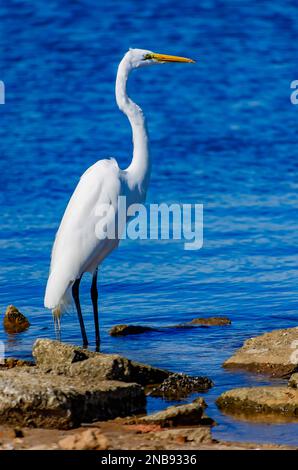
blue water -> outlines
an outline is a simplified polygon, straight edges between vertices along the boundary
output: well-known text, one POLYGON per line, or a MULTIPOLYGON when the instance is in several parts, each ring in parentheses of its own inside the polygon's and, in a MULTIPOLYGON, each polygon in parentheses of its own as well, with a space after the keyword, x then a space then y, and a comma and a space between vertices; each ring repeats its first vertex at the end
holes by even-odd
MULTIPOLYGON (((297 249, 298 237, 297 204, 298 107, 290 103, 290 81, 298 79, 297 60, 298 8, 295 1, 187 0, 180 2, 160 0, 102 2, 98 0, 31 2, 12 1, 0 5, 0 78, 6 84, 6 104, 0 107, 1 268, 0 279, 1 312, 12 303, 28 316, 32 324, 28 332, 10 337, 0 327, 0 339, 5 341, 7 356, 30 357, 32 344, 37 337, 54 337, 51 314, 43 308, 43 295, 48 272, 51 245, 66 204, 80 176, 87 167, 100 158, 114 155, 123 169, 129 164, 131 152, 131 136, 127 120, 118 110, 114 101, 114 83, 117 66, 127 47, 147 48, 154 51, 188 56, 199 60, 196 65, 167 65, 139 70, 129 80, 131 95, 143 108, 148 119, 153 163, 149 202, 204 203, 204 247, 198 251, 184 251, 182 242, 126 241, 104 262, 100 278, 101 321, 104 352, 117 352, 130 358, 190 374, 206 374, 214 380, 215 386, 205 397, 209 405, 209 413, 219 424, 214 430, 214 437, 226 439, 297 444, 298 424, 254 424, 221 415, 213 401, 223 390, 236 387, 273 382, 251 374, 226 372, 221 365, 247 338, 277 328, 297 326, 297 249), (108 334, 109 327, 118 323, 137 323, 159 327, 191 320, 196 315, 229 315, 233 322, 230 327, 181 330, 171 330, 114 340, 108 334)), ((70 315, 63 319, 62 340, 80 344, 80 334, 76 316, 70 315)), ((82 303, 90 339, 94 341, 88 279, 82 282, 82 303)), ((152 411, 168 405, 160 400, 150 398, 148 406, 152 411)))

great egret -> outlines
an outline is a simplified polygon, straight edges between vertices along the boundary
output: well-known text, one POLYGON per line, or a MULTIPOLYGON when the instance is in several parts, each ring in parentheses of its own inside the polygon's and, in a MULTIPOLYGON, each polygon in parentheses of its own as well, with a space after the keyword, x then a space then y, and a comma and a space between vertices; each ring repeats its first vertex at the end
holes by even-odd
POLYGON ((145 120, 142 110, 127 96, 126 85, 129 74, 133 69, 156 64, 174 62, 191 63, 195 61, 187 58, 154 53, 148 50, 130 49, 124 56, 119 65, 116 80, 116 101, 119 108, 128 118, 132 128, 133 144, 133 159, 126 170, 121 170, 114 159, 98 161, 83 174, 69 202, 66 209, 56 236, 52 252, 50 272, 47 284, 44 303, 46 307, 52 310, 55 321, 60 325, 60 317, 71 301, 71 292, 76 306, 84 347, 88 344, 79 298, 79 287, 82 276, 86 272, 90 272, 93 276, 91 288, 91 296, 94 315, 96 342, 96 349, 99 350, 100 340, 98 313, 98 298, 97 281, 98 267, 102 262, 119 244, 119 235, 113 239, 99 239, 96 235, 96 226, 98 219, 96 208, 101 204, 107 204, 113 208, 113 214, 117 217, 117 204, 119 196, 127 196, 127 205, 142 203, 145 199, 150 177, 150 160, 148 146, 148 139, 145 120))

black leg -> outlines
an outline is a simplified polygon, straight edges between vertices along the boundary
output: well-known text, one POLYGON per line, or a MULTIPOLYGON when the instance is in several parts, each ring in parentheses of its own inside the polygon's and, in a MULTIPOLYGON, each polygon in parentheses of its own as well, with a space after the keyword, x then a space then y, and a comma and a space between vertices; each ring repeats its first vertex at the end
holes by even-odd
POLYGON ((79 287, 81 279, 81 277, 75 281, 72 287, 72 293, 73 297, 76 307, 80 325, 83 342, 83 346, 87 346, 88 344, 84 323, 82 315, 79 297, 79 287))
POLYGON ((96 345, 96 351, 99 351, 100 347, 100 334, 99 329, 98 308, 98 298, 97 279, 98 269, 96 269, 93 276, 91 288, 91 296, 93 308, 94 316, 95 331, 96 345))

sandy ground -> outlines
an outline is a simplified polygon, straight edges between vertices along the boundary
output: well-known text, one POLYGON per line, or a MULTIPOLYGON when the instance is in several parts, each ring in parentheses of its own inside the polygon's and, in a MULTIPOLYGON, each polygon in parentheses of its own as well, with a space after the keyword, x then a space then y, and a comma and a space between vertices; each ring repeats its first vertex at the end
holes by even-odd
POLYGON ((298 448, 268 444, 261 444, 217 441, 213 439, 204 438, 202 443, 200 439, 189 442, 185 436, 196 428, 182 428, 162 429, 158 426, 131 426, 123 424, 121 420, 106 422, 99 422, 94 424, 67 431, 44 429, 30 429, 28 428, 16 429, 6 426, 0 426, 0 450, 19 450, 23 449, 38 450, 54 450, 60 449, 59 441, 64 438, 87 430, 91 428, 100 430, 108 440, 108 450, 169 450, 244 450, 248 449, 255 450, 259 449, 270 450, 297 450, 298 448))

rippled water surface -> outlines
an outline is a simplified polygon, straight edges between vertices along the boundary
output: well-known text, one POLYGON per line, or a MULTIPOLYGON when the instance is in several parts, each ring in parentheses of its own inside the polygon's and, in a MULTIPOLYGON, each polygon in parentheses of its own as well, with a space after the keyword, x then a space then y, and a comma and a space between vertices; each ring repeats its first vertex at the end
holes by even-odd
MULTIPOLYGON (((297 58, 298 8, 294 1, 247 1, 186 0, 182 3, 163 0, 102 2, 98 0, 27 2, 13 0, 0 6, 0 78, 6 84, 6 105, 0 106, 1 268, 0 276, 1 312, 8 304, 15 303, 30 319, 32 327, 20 336, 8 336, 0 329, 9 356, 30 357, 32 344, 37 337, 54 337, 51 315, 42 305, 53 238, 68 199, 83 171, 97 159, 114 155, 122 168, 129 164, 131 152, 130 130, 126 119, 118 110, 114 101, 114 82, 118 62, 129 46, 198 58, 196 66, 168 65, 138 70, 130 79, 130 94, 142 107, 148 118, 153 166, 148 202, 198 202, 204 204, 204 247, 198 251, 184 251, 182 242, 126 241, 102 266, 100 281, 101 321, 104 351, 120 353, 137 360, 191 374, 206 374, 214 380, 215 386, 205 397, 209 405, 209 413, 220 424, 213 430, 216 438, 297 444, 297 424, 253 424, 223 416, 214 405, 214 399, 226 389, 270 382, 253 374, 227 372, 220 366, 246 338, 277 328, 297 326, 297 165, 298 141, 297 130, 298 108, 290 103, 290 82, 297 78, 297 58), (228 315, 232 320, 232 326, 222 328, 172 329, 119 339, 108 337, 108 329, 116 323, 135 323, 159 327, 187 321, 198 315, 228 315)), ((63 319, 62 340, 80 344, 80 334, 76 316, 72 314, 63 319)), ((82 303, 90 339, 94 332, 88 291, 90 279, 87 275, 82 284, 82 303)), ((157 399, 149 399, 149 409, 154 410, 168 405, 157 399)))

